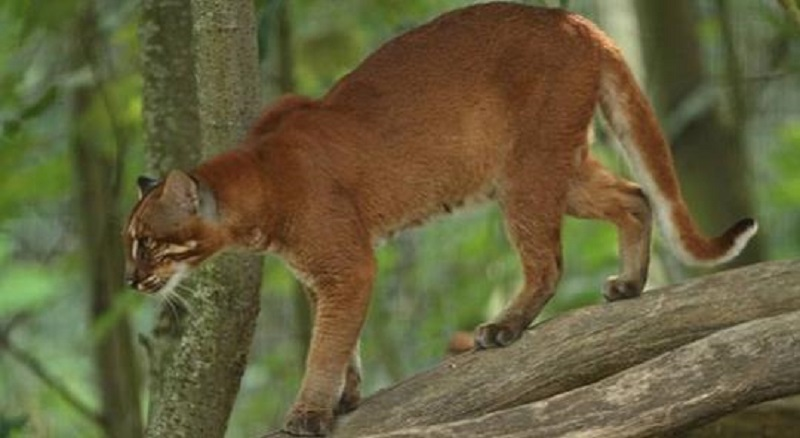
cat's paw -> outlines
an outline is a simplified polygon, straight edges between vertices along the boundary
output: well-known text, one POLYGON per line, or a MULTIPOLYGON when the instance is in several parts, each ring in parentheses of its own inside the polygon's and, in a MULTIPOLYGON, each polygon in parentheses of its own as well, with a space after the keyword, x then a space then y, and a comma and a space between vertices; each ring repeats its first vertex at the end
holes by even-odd
POLYGON ((346 414, 355 410, 358 406, 360 402, 360 395, 357 391, 356 393, 343 393, 343 394, 335 410, 335 415, 339 415, 346 414))
POLYGON ((358 407, 361 398, 360 393, 360 387, 361 379, 359 371, 355 367, 349 366, 346 375, 345 385, 338 404, 334 411, 335 415, 339 415, 348 413, 354 410, 358 407))
POLYGON ((283 430, 290 434, 298 436, 326 436, 330 434, 333 428, 334 422, 334 416, 332 410, 309 410, 298 408, 294 408, 287 417, 283 430))
POLYGON ((625 299, 635 298, 640 296, 643 287, 638 282, 621 280, 616 276, 611 276, 606 281, 603 287, 602 293, 606 300, 610 302, 625 299))
POLYGON ((504 347, 509 345, 515 341, 521 336, 523 329, 518 328, 518 324, 500 323, 487 323, 477 327, 475 335, 475 344, 478 349, 483 349, 500 347, 504 347))

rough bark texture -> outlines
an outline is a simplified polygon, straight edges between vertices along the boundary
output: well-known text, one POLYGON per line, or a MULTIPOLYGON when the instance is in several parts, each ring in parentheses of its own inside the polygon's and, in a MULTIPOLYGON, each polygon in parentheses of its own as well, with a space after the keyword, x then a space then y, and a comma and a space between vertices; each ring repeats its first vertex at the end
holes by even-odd
POLYGON ((95 76, 92 83, 76 87, 72 95, 73 121, 71 147, 77 184, 78 212, 75 216, 81 219, 84 264, 89 285, 91 327, 98 328, 93 350, 97 389, 100 396, 100 422, 106 436, 116 438, 138 438, 142 435, 141 403, 140 399, 141 381, 129 319, 126 314, 114 315, 114 302, 124 293, 122 244, 119 233, 120 195, 116 179, 123 170, 121 162, 116 155, 123 154, 128 139, 118 135, 114 154, 98 143, 97 133, 92 131, 85 119, 93 101, 103 93, 103 78, 98 76, 101 50, 97 47, 103 39, 98 34, 98 18, 91 2, 77 21, 73 57, 73 61, 78 68, 88 65, 95 76))
MULTIPOLYGON (((194 66, 191 5, 190 0, 143 0, 141 4, 141 17, 139 29, 143 83, 143 116, 147 163, 147 171, 159 176, 164 175, 172 168, 188 169, 199 162, 201 153, 197 94, 194 66)), ((185 327, 186 313, 182 305, 162 306, 151 338, 141 337, 147 347, 149 371, 150 411, 147 418, 153 418, 153 408, 158 407, 164 391, 164 371, 171 367, 175 351, 185 327)))
MULTIPOLYGON (((229 254, 218 258, 195 274, 188 315, 174 337, 163 337, 153 348, 166 348, 168 361, 153 378, 160 381, 152 385, 159 390, 152 403, 146 433, 148 437, 223 437, 246 363, 259 306, 259 286, 261 278, 261 258, 229 254)), ((193 27, 194 69, 196 73, 199 132, 199 158, 206 158, 236 144, 257 114, 260 105, 253 2, 230 2, 222 0, 194 0, 182 3, 184 14, 190 5, 193 27)), ((165 150, 165 158, 155 159, 156 163, 184 163, 181 149, 165 150)), ((173 108, 164 114, 182 119, 181 134, 191 125, 191 116, 173 108)), ((182 81, 190 79, 175 71, 161 71, 162 75, 150 76, 156 80, 182 81)), ((161 101, 173 106, 186 105, 181 98, 175 97, 161 101)), ((183 93, 167 84, 161 88, 161 93, 183 93)), ((170 47, 180 54, 183 44, 161 46, 165 50, 170 47)), ((165 26, 181 24, 168 17, 165 26)), ((174 145, 175 141, 167 138, 165 144, 174 145)), ((165 357, 161 354, 153 354, 153 358, 165 357)))
POLYGON ((760 319, 722 330, 593 384, 533 403, 471 419, 449 424, 410 428, 390 433, 369 435, 374 438, 426 437, 498 437, 498 430, 505 437, 555 437, 580 436, 602 438, 639 437, 680 430, 692 425, 756 402, 800 392, 800 367, 796 366, 800 349, 800 334, 796 329, 800 321, 800 310, 773 317, 760 319))
POLYGON ((258 82, 258 62, 254 7, 251 2, 231 2, 220 0, 192 0, 196 57, 196 69, 203 153, 206 158, 236 144, 250 126, 260 110, 260 86, 258 82))
MULTIPOLYGON (((800 360, 800 339, 796 329, 800 310, 800 261, 780 261, 760 264, 712 275, 644 294, 638 299, 584 308, 539 324, 509 348, 468 353, 454 358, 366 399, 360 408, 340 421, 333 436, 352 437, 397 433, 401 436, 468 436, 468 429, 479 436, 650 436, 655 433, 672 433, 710 421, 732 410, 772 398, 799 392, 796 361, 800 360), (472 420, 469 427, 449 423, 472 420), (488 431, 482 424, 498 419, 488 431), (581 435, 586 430, 596 431, 598 435, 581 435)), ((288 436, 277 433, 268 436, 288 436)))
POLYGON ((201 155, 197 92, 194 67, 191 4, 191 0, 142 0, 139 33, 141 49, 143 84, 143 119, 147 153, 147 168, 161 175, 174 168, 187 169, 198 163, 201 155))
POLYGON ((800 427, 800 397, 796 396, 788 398, 767 402, 747 408, 706 425, 676 436, 682 438, 730 438, 753 437, 786 438, 795 438, 800 427))

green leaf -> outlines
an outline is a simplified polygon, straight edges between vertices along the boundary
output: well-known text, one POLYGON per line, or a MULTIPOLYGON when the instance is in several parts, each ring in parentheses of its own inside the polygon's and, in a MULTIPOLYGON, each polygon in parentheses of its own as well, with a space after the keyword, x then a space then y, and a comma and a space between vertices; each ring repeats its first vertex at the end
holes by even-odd
POLYGON ((26 310, 31 310, 41 306, 56 294, 57 290, 55 276, 48 275, 48 270, 43 266, 33 263, 22 263, 13 261, 11 256, 12 248, 11 239, 7 236, 0 234, 0 318, 26 310))
POLYGON ((0 271, 0 318, 24 311, 39 308, 55 296, 58 290, 55 278, 47 274, 47 270, 41 266, 29 263, 8 265, 0 271))
MULTIPOLYGON (((72 187, 69 162, 65 153, 56 153, 51 155, 40 163, 23 167, 17 167, 13 172, 0 176, 0 220, 17 215, 20 209, 37 201, 57 199, 64 196, 72 187)), ((0 164, 4 164, 5 160, 0 158, 0 164)), ((1 170, 6 166, 0 166, 1 170)))
POLYGON ((12 437, 15 432, 22 432, 23 428, 27 425, 29 419, 27 415, 23 415, 7 416, 3 414, 0 414, 0 438, 12 437))
POLYGON ((95 321, 91 328, 93 337, 97 342, 102 341, 119 322, 123 318, 131 313, 142 305, 144 301, 140 294, 128 293, 122 293, 115 296, 111 307, 95 321))
POLYGON ((57 86, 52 86, 29 106, 23 109, 18 118, 23 121, 35 117, 39 115, 52 105, 55 101, 58 94, 57 86))

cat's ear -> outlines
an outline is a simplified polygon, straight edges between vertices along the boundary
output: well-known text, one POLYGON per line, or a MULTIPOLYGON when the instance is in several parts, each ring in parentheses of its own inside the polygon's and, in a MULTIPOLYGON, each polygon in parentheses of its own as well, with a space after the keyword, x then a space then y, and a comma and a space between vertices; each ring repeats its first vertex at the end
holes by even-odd
POLYGON ((179 170, 174 170, 169 172, 165 180, 162 198, 167 200, 171 203, 178 206, 187 213, 192 214, 196 214, 207 220, 215 220, 218 218, 216 201, 212 192, 205 184, 196 180, 186 173, 179 170))
POLYGON ((137 183, 138 189, 139 199, 141 199, 154 188, 160 183, 160 181, 146 176, 139 176, 137 179, 137 183))
POLYGON ((161 195, 161 199, 179 207, 186 212, 193 214, 199 210, 199 200, 197 182, 186 173, 180 170, 171 170, 165 179, 163 191, 161 195))

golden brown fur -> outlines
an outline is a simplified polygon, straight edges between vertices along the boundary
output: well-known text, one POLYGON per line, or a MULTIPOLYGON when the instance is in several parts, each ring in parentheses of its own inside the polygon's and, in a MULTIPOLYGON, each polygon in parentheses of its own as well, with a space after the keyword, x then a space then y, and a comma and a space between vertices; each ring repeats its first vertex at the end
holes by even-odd
POLYGON ((374 241, 468 202, 496 199, 504 214, 509 234, 519 254, 525 279, 523 289, 498 317, 477 329, 475 341, 482 348, 507 345, 517 339, 553 294, 561 272, 561 224, 564 214, 611 221, 620 231, 621 272, 607 283, 603 291, 609 300, 638 296, 646 282, 652 211, 656 213, 675 249, 691 261, 713 262, 733 256, 755 230, 754 222, 743 221, 716 240, 700 235, 682 201, 669 150, 650 108, 613 43, 584 18, 564 12, 497 2, 454 11, 385 44, 318 101, 289 95, 266 110, 239 148, 218 156, 186 174, 175 170, 155 189, 143 185, 143 199, 133 211, 127 233, 132 285, 147 291, 165 285, 176 271, 184 272, 220 249, 235 246, 282 255, 312 292, 315 324, 304 381, 286 428, 298 434, 326 433, 332 427, 333 415, 356 407, 360 377, 356 347, 375 276, 374 241), (645 189, 608 173, 588 152, 587 135, 596 106, 601 106, 645 189), (132 250, 131 246, 162 246, 161 271, 154 274, 146 252, 132 250), (170 247, 184 259, 169 261, 170 247))

